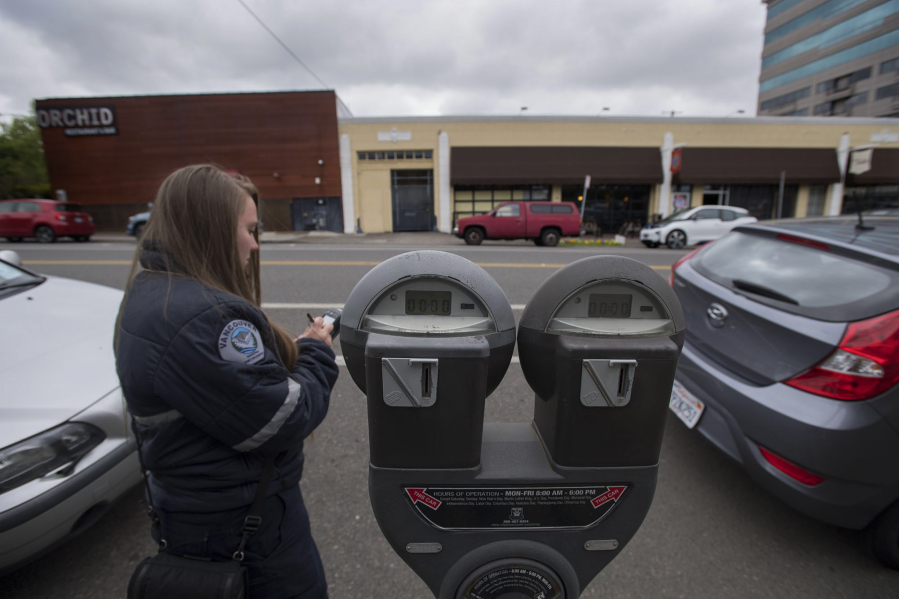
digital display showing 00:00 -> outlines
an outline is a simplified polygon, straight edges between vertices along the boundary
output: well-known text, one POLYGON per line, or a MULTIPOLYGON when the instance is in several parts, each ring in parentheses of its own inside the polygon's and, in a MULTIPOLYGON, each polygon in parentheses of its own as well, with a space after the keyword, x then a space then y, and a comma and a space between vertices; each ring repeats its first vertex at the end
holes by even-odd
POLYGON ((409 290, 405 292, 405 313, 408 315, 450 315, 452 294, 450 291, 419 291, 409 290))
POLYGON ((588 317, 611 318, 630 318, 633 296, 629 294, 590 294, 588 300, 588 317))

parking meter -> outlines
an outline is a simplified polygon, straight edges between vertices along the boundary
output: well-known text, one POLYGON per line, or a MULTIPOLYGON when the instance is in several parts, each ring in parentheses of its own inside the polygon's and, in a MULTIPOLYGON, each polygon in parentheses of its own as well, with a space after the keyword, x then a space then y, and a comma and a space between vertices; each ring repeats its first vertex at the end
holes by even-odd
POLYGON ((661 276, 637 261, 617 256, 599 256, 580 260, 560 270, 546 280, 527 305, 519 325, 518 343, 522 369, 528 382, 536 394, 534 424, 555 464, 567 467, 596 467, 651 466, 657 463, 676 365, 683 344, 685 321, 677 296, 661 276))
POLYGON ((557 271, 538 289, 525 309, 518 330, 519 356, 526 378, 536 394, 533 423, 483 423, 484 401, 506 372, 516 337, 509 302, 492 278, 471 262, 443 252, 412 252, 383 262, 359 282, 346 303, 340 340, 350 374, 367 396, 371 453, 369 487, 372 508, 385 538, 439 599, 575 599, 598 572, 614 558, 637 531, 649 509, 655 489, 662 430, 684 329, 684 319, 676 296, 659 275, 636 261, 615 257, 586 258, 557 271))
POLYGON ((367 394, 368 402, 371 465, 380 468, 473 468, 479 464, 485 399, 501 381, 511 360, 515 342, 515 322, 511 307, 499 285, 481 268, 459 256, 443 252, 421 251, 400 255, 378 265, 359 281, 345 304, 340 339, 347 367, 356 385, 367 394))

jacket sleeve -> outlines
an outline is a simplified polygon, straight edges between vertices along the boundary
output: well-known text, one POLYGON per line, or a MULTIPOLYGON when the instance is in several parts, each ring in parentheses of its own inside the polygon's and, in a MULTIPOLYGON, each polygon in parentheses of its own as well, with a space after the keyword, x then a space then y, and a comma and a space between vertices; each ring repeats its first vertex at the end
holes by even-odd
POLYGON ((183 417, 206 433, 238 451, 280 452, 305 438, 325 417, 337 369, 333 353, 322 343, 320 348, 309 348, 310 355, 304 356, 290 372, 282 366, 275 352, 265 346, 258 328, 267 326, 257 312, 239 304, 228 304, 210 307, 187 322, 170 343, 158 365, 153 384, 154 392, 173 409, 174 417, 183 417))

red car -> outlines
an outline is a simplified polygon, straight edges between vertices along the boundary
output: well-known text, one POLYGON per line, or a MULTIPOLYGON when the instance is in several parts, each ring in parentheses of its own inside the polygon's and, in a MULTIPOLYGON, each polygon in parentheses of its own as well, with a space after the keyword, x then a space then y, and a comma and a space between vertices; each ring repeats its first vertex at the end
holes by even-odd
POLYGON ((51 243, 61 236, 69 236, 80 242, 87 242, 95 230, 93 219, 79 204, 43 199, 0 200, 0 236, 5 237, 12 242, 17 242, 27 237, 33 237, 42 243, 51 243))
POLYGON ((567 203, 536 201, 513 201, 503 203, 491 212, 483 215, 460 218, 453 232, 458 237, 463 239, 470 245, 478 245, 485 239, 532 239, 539 246, 554 246, 558 244, 562 236, 577 236, 580 232, 580 215, 574 203, 567 203))

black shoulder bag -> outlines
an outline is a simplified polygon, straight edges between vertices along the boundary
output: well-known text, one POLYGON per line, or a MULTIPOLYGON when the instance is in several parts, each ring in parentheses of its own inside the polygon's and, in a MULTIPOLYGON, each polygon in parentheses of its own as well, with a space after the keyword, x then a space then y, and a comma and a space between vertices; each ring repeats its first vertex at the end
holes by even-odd
POLYGON ((254 500, 244 521, 241 541, 231 560, 226 562, 217 562, 194 558, 182 557, 166 552, 166 541, 162 538, 159 518, 153 507, 147 471, 143 464, 140 442, 136 435, 138 454, 147 493, 148 513, 159 541, 159 552, 154 556, 146 558, 138 565, 130 579, 127 595, 128 599, 246 599, 248 595, 248 579, 246 567, 242 565, 246 543, 261 525, 262 520, 260 516, 274 468, 275 455, 268 456, 254 500))

